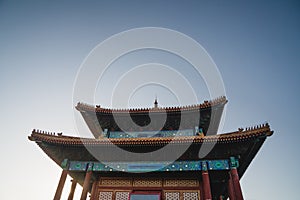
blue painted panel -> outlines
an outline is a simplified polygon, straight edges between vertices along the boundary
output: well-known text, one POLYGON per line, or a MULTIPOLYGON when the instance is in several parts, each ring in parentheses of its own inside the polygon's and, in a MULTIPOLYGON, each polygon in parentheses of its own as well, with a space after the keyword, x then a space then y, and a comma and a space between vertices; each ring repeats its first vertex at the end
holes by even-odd
POLYGON ((211 161, 207 161, 209 171, 210 170, 228 170, 229 168, 229 164, 228 160, 209 160, 211 161))
POLYGON ((113 131, 112 131, 104 135, 110 138, 139 138, 158 137, 165 137, 184 136, 191 136, 195 135, 194 130, 192 129, 188 129, 184 130, 175 130, 157 131, 149 131, 131 132, 113 131))
POLYGON ((72 171, 86 171, 88 166, 89 162, 82 162, 70 161, 69 164, 69 170, 72 171))
POLYGON ((135 172, 152 171, 160 171, 164 166, 163 164, 159 163, 131 163, 127 165, 127 171, 130 172, 135 172))
POLYGON ((85 170, 92 171, 113 171, 136 172, 160 171, 190 171, 213 170, 228 170, 230 167, 229 160, 203 160, 201 161, 176 161, 172 163, 162 162, 111 162, 107 163, 95 162, 68 161, 68 170, 73 171, 87 171, 85 170), (205 166, 205 169, 202 167, 205 166))
POLYGON ((160 200, 160 195, 158 194, 131 194, 130 196, 130 200, 160 200))

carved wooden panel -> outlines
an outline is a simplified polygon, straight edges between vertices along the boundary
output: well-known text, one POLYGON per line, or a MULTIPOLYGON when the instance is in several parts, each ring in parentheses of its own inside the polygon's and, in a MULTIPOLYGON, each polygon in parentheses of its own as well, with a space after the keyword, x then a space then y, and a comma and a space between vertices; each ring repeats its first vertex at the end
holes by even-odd
POLYGON ((180 200, 180 192, 165 192, 165 200, 180 200))
POLYGON ((132 182, 131 179, 120 179, 104 178, 100 180, 100 185, 105 186, 121 187, 128 187, 132 186, 132 182))
POLYGON ((129 198, 130 191, 116 191, 115 194, 115 200, 128 200, 129 198))
POLYGON ((200 200, 200 191, 198 190, 166 190, 164 192, 164 200, 200 200))
POLYGON ((133 186, 138 187, 162 187, 162 180, 160 179, 134 179, 133 184, 133 186))
POLYGON ((195 180, 191 179, 182 180, 172 179, 166 179, 164 182, 164 187, 195 187, 199 186, 199 181, 194 179, 195 180))
POLYGON ((195 191, 190 191, 192 192, 183 192, 183 200, 199 200, 199 193, 195 191))
POLYGON ((113 191, 100 191, 99 194, 99 200, 113 200, 113 191))

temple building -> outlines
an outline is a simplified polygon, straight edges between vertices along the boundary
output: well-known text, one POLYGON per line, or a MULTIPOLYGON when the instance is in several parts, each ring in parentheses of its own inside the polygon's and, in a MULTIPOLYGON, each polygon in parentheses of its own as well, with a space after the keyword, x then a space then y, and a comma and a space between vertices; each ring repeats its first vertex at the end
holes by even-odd
POLYGON ((224 107, 228 100, 224 96, 220 98, 195 105, 163 108, 159 106, 156 100, 153 108, 129 109, 112 109, 78 103, 76 108, 80 113, 94 137, 90 138, 67 136, 63 134, 51 133, 37 130, 33 130, 28 139, 34 142, 55 162, 63 169, 53 200, 60 200, 67 174, 73 178, 68 200, 73 199, 77 183, 82 186, 81 199, 102 200, 217 200, 225 199, 236 200, 244 199, 241 187, 240 180, 268 136, 274 134, 267 123, 249 128, 240 128, 236 131, 228 133, 217 134, 220 121, 224 107))

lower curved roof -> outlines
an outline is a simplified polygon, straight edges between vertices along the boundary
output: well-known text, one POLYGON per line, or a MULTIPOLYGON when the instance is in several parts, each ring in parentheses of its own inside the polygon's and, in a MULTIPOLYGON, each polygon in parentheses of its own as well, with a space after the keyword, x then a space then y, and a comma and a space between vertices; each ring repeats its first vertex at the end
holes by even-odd
MULTIPOLYGON (((30 141, 35 141, 44 151, 50 158, 60 165, 64 158, 71 160, 88 161, 96 160, 89 149, 96 149, 104 160, 121 161, 125 161, 127 160, 120 155, 113 155, 115 145, 128 151, 135 152, 145 153, 154 151, 163 147, 166 145, 170 145, 175 149, 183 145, 189 145, 186 151, 179 159, 194 160, 200 159, 198 157, 199 149, 204 146, 213 144, 213 147, 209 153, 201 159, 221 159, 228 158, 231 156, 239 156, 241 161, 247 163, 245 169, 249 165, 252 159, 258 151, 265 139, 273 134, 268 124, 245 129, 240 129, 234 132, 208 136, 189 136, 167 137, 161 138, 157 137, 149 138, 106 138, 100 139, 75 137, 52 134, 35 130, 34 129, 29 137, 30 141)), ((160 160, 169 160, 167 155, 160 160)), ((153 159, 150 157, 146 159, 153 159)))
MULTIPOLYGON (((186 144, 190 146, 186 150, 177 160, 188 160, 192 161, 203 160, 228 159, 232 156, 238 158, 239 162, 238 173, 241 178, 267 137, 271 136, 273 132, 267 123, 256 127, 243 129, 238 129, 238 131, 223 134, 206 136, 190 136, 168 137, 161 138, 157 137, 149 138, 114 138, 110 139, 106 138, 100 139, 74 137, 34 130, 28 138, 32 141, 36 142, 41 149, 55 162, 60 166, 64 159, 79 161, 98 161, 89 150, 96 149, 104 161, 120 162, 129 160, 123 155, 119 155, 114 153, 115 146, 117 146, 131 152, 151 152, 171 144, 171 151, 175 151, 181 146, 186 144), (213 145, 211 151, 200 159, 199 154, 200 148, 208 145, 213 145)), ((72 172, 68 174, 73 177, 79 184, 83 184, 85 172, 72 172)), ((226 196, 226 187, 223 182, 211 183, 218 191, 226 196)), ((101 176, 111 175, 117 173, 119 176, 121 172, 97 172, 93 178, 97 178, 97 173, 101 176)), ((139 160, 133 160, 137 162, 142 161, 150 161, 154 159, 150 156, 146 158, 142 155, 139 160)), ((210 175, 219 177, 222 172, 221 177, 226 177, 228 173, 225 171, 215 174, 213 173, 210 175)), ((159 158, 162 161, 169 161, 168 152, 159 158)), ((187 172, 175 172, 189 176, 193 174, 187 172)))
POLYGON ((103 138, 99 139, 91 138, 86 138, 58 135, 55 134, 37 130, 34 129, 29 139, 38 143, 40 142, 44 142, 55 145, 74 146, 79 146, 92 145, 96 146, 107 145, 122 145, 126 146, 151 145, 156 145, 167 144, 171 142, 175 144, 191 142, 195 144, 203 144, 212 142, 223 143, 229 143, 240 142, 254 139, 260 136, 268 136, 272 135, 273 131, 271 131, 269 125, 265 124, 256 127, 243 129, 233 132, 207 136, 188 136, 166 137, 161 137, 139 138, 103 138))

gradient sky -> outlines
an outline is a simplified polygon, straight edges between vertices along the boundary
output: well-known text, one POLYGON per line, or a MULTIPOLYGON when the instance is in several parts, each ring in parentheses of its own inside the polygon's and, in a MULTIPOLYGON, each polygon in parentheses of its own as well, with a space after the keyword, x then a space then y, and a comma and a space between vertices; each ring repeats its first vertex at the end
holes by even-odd
MULTIPOLYGON (((299 199, 297 190, 300 182, 299 141, 300 137, 298 132, 299 114, 300 38, 300 5, 298 1, 181 1, 54 1, 2 1, 0 3, 0 85, 1 99, 0 132, 1 136, 0 149, 2 158, 0 167, 1 175, 0 199, 52 199, 62 170, 43 153, 37 145, 27 139, 33 128, 58 132, 62 131, 67 135, 76 135, 76 128, 74 122, 74 105, 72 101, 73 86, 77 72, 84 59, 95 46, 112 35, 132 28, 145 27, 162 27, 179 31, 193 38, 203 46, 214 60, 219 69, 223 79, 228 100, 224 125, 222 132, 234 131, 241 127, 246 127, 269 122, 275 134, 268 139, 248 169, 241 181, 245 199, 250 200, 283 199, 299 199)), ((132 106, 151 107, 155 94, 143 95, 143 90, 135 96, 136 100, 132 102, 132 106)), ((156 88, 161 105, 177 104, 172 95, 156 88)), ((208 97, 206 91, 199 91, 200 103, 208 97)), ((69 194, 69 179, 64 189, 63 200, 69 194)), ((77 195, 81 193, 81 188, 77 187, 77 195)), ((97 91, 100 96, 101 91, 97 91)))

